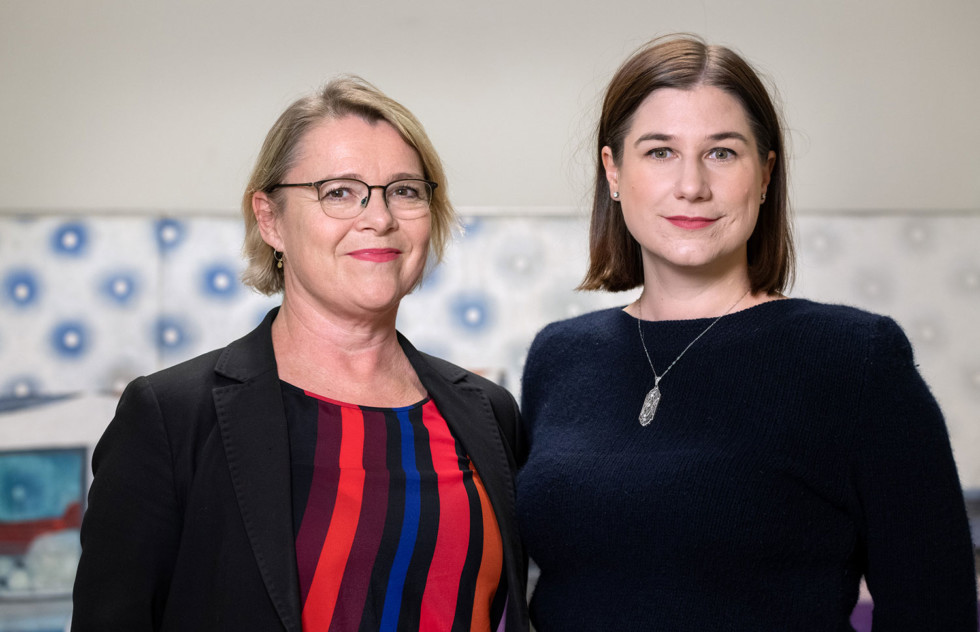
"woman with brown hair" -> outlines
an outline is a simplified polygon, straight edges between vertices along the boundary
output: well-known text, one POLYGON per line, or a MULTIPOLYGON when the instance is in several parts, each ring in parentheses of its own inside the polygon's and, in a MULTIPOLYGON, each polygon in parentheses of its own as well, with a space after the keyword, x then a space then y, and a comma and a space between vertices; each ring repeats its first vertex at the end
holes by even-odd
POLYGON ((812 631, 847 630, 863 576, 874 598, 874 630, 977 630, 976 588, 968 522, 943 416, 915 367, 909 342, 893 320, 854 309, 785 297, 794 266, 788 213, 786 155, 779 116, 758 74, 735 52, 688 36, 672 36, 645 45, 621 66, 607 88, 598 128, 590 264, 582 289, 616 291, 643 288, 636 302, 549 325, 536 337, 525 365, 522 408, 530 441, 529 458, 518 479, 518 510, 527 551, 541 568, 530 610, 537 630, 812 631))

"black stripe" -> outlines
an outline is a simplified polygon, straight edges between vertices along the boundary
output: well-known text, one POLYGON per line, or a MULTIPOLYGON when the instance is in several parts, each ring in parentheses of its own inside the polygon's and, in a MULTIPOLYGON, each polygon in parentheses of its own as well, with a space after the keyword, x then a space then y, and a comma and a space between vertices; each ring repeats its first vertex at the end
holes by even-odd
POLYGON ((461 446, 457 440, 457 451, 459 458, 460 468, 463 472, 463 481, 467 494, 469 504, 470 528, 470 534, 466 557, 461 575, 456 609, 452 628, 452 632, 468 632, 471 622, 475 598, 476 584, 482 561, 484 535, 481 503, 469 461, 461 452, 461 446))
POLYGON ((282 381, 281 386, 284 405, 290 449, 294 541, 298 535, 312 483, 317 433, 318 401, 305 394, 302 390, 282 381))

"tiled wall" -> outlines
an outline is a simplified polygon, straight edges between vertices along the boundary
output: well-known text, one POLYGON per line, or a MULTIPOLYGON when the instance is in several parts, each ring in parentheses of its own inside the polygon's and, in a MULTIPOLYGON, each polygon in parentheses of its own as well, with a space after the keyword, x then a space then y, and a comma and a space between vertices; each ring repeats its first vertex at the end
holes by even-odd
MULTIPOLYGON (((111 416, 117 394, 130 379, 222 345, 252 328, 278 300, 257 295, 239 284, 241 224, 234 216, 173 218, 119 215, 18 217, 0 215, 0 451, 92 445, 111 416)), ((980 213, 864 214, 810 214, 796 219, 800 266, 794 296, 851 304, 896 317, 914 344, 920 367, 945 411, 964 487, 980 491, 980 330, 980 213)), ((452 245, 446 260, 402 306, 398 326, 419 348, 488 374, 517 393, 524 354, 535 332, 548 322, 598 308, 629 303, 636 294, 603 295, 573 292, 584 270, 586 258, 586 220, 580 216, 509 209, 483 209, 466 222, 466 233, 452 245)), ((23 501, 14 487, 4 487, 4 466, 0 462, 0 522, 23 501)), ((0 554, 0 598, 16 592, 0 554)), ((13 625, 10 606, 0 609, 0 631, 13 625)))
MULTIPOLYGON (((131 378, 222 345, 250 329, 277 300, 256 294, 239 284, 241 228, 236 217, 162 218, 122 216, 21 218, 0 215, 0 410, 20 407, 36 396, 79 394, 114 396, 131 378)), ((945 410, 965 486, 980 488, 980 283, 980 214, 823 215, 810 213, 796 219, 800 269, 792 295, 851 304, 896 317, 912 339, 921 368, 945 410)), ((628 303, 636 294, 609 295, 573 292, 586 264, 586 220, 575 215, 488 211, 467 220, 465 234, 452 245, 446 260, 402 306, 398 325, 420 348, 473 368, 485 369, 517 393, 524 353, 535 332, 548 322, 597 308, 628 303)))

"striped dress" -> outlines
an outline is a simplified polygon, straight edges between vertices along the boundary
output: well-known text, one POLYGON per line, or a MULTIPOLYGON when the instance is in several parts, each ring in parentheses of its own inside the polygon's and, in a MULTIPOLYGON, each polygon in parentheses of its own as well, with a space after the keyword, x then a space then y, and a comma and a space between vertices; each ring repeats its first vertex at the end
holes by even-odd
POLYGON ((502 629, 505 595, 500 532, 481 480, 431 399, 403 408, 376 408, 336 402, 282 383, 290 441, 294 533, 299 574, 304 631, 446 630, 486 631, 502 629))

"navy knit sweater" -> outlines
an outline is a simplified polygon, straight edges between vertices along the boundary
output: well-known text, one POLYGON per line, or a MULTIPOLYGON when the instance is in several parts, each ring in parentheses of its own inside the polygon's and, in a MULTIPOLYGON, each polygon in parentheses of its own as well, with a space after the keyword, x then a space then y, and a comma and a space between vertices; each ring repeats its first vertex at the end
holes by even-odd
MULTIPOLYGON (((658 630, 673 632, 847 631, 863 574, 875 601, 874 631, 977 631, 976 583, 969 527, 942 413, 914 366, 910 345, 895 321, 850 308, 793 299, 770 302, 724 317, 684 355, 660 383, 662 399, 653 423, 641 428, 637 415, 654 378, 640 344, 636 319, 615 308, 548 325, 535 339, 524 370, 522 411, 529 426, 530 455, 518 481, 518 510, 528 552, 542 570, 531 604, 533 622, 539 632, 658 630)), ((643 322, 645 342, 660 374, 712 320, 643 322)))

